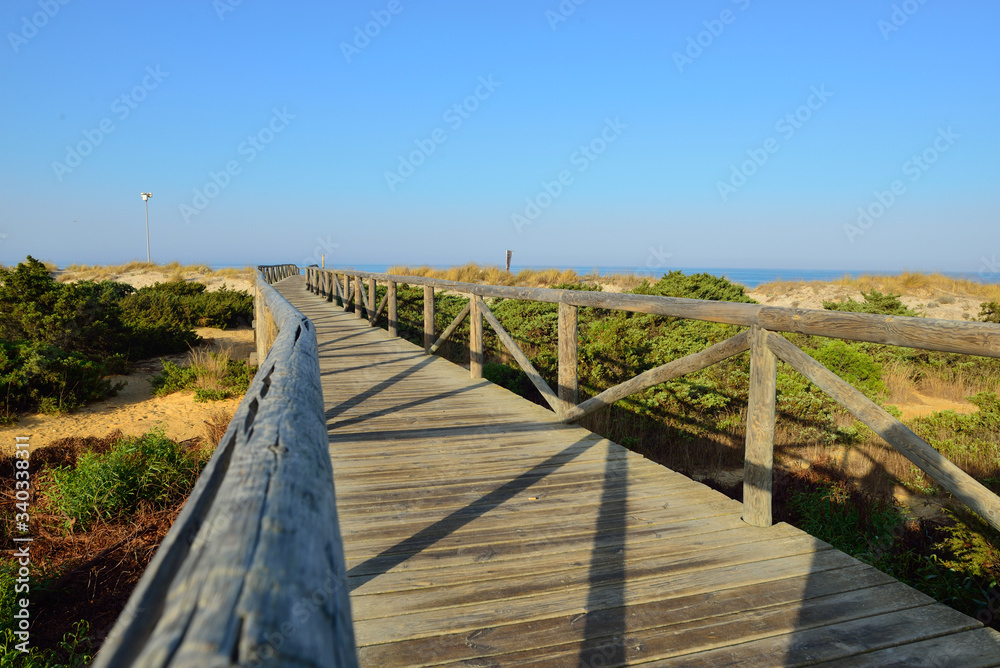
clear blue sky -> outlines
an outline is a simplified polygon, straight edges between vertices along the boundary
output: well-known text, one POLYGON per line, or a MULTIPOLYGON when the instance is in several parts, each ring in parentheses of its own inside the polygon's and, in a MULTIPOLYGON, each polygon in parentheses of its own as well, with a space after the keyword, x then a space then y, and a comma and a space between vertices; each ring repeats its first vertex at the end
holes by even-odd
POLYGON ((504 249, 514 249, 515 264, 662 267, 744 267, 978 271, 984 258, 1000 257, 1000 5, 994 0, 738 1, 683 2, 586 0, 370 1, 341 3, 185 0, 165 3, 6 0, 0 12, 0 129, 0 262, 11 264, 30 254, 62 264, 119 262, 146 257, 142 191, 153 192, 149 208, 153 260, 215 263, 304 262, 325 252, 329 264, 503 262, 504 249))

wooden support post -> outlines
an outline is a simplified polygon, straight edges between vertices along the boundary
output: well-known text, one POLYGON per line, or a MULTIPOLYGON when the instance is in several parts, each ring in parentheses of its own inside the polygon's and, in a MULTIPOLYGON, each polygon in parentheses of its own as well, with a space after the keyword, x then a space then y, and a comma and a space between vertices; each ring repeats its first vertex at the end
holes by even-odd
POLYGON ((578 307, 560 302, 558 313, 558 396, 561 409, 559 413, 564 414, 579 403, 577 364, 578 358, 577 348, 578 344, 578 307))
POLYGON ((371 326, 375 326, 376 293, 376 279, 370 277, 368 280, 368 316, 371 326))
POLYGON ((345 311, 349 311, 350 309, 351 284, 349 275, 345 274, 344 277, 344 293, 343 306, 345 311))
POLYGON ((477 295, 470 295, 470 302, 471 306, 470 313, 470 377, 474 379, 479 379, 483 377, 483 318, 481 306, 482 302, 482 298, 477 295))
POLYGON ((363 309, 364 305, 364 300, 362 284, 362 280, 360 276, 355 276, 355 286, 354 309, 355 314, 359 319, 364 317, 363 309))
POLYGON ((743 506, 743 520, 753 526, 766 527, 772 525, 772 487, 773 441, 775 421, 776 379, 776 357, 767 344, 768 331, 754 324, 751 328, 750 380, 746 437, 743 506))
POLYGON ((388 310, 388 333, 392 336, 398 336, 398 330, 397 291, 397 284, 394 282, 389 282, 387 286, 388 310))
POLYGON ((434 291, 433 286, 424 286, 424 346, 426 354, 430 354, 430 350, 434 342, 434 291))

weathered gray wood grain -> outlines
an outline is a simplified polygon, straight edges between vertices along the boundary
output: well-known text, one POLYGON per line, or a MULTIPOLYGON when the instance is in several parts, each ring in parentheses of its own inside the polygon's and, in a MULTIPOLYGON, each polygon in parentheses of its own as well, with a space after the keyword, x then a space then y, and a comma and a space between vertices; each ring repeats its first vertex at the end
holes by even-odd
POLYGON ((256 277, 260 310, 271 315, 280 330, 221 442, 96 659, 95 666, 353 666, 357 664, 341 537, 338 523, 319 372, 317 341, 311 322, 266 283, 263 270, 256 277))

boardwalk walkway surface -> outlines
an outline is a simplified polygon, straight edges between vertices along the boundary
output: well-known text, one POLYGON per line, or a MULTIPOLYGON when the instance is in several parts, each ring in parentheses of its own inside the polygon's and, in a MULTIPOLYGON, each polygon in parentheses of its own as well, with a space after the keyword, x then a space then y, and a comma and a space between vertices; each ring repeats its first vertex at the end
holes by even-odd
POLYGON ((845 666, 991 666, 1000 664, 1000 635, 785 523, 761 530, 741 522, 741 504, 576 426, 562 425, 550 412, 484 380, 471 380, 467 370, 435 357, 304 290, 304 277, 294 276, 275 285, 316 327, 337 497, 360 661, 371 667, 451 664, 470 666, 532 665, 597 666, 632 664, 702 666, 747 665, 809 665, 828 661, 845 666))

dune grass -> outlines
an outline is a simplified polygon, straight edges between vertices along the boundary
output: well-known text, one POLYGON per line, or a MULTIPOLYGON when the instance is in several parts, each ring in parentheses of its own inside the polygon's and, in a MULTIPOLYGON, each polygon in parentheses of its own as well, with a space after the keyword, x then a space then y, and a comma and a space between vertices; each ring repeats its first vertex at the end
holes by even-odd
MULTIPOLYGON (((404 265, 391 266, 388 270, 389 274, 414 276, 469 283, 523 287, 550 287, 562 284, 614 285, 622 289, 632 289, 645 282, 650 281, 650 276, 635 274, 600 274, 596 269, 583 276, 573 269, 550 268, 546 269, 522 269, 508 273, 501 267, 494 265, 479 265, 475 263, 468 263, 464 265, 440 269, 424 266, 415 267, 404 265)), ((653 281, 660 277, 655 275, 653 281)))
MULTIPOLYGON (((253 277, 253 269, 250 265, 242 268, 230 267, 216 270, 206 264, 190 264, 184 265, 176 261, 167 263, 150 263, 134 260, 127 263, 114 265, 90 265, 72 264, 65 268, 57 279, 61 282, 83 280, 101 281, 117 279, 126 274, 133 273, 156 273, 164 275, 166 281, 218 278, 242 279, 251 281, 253 277)), ((52 271, 56 271, 55 265, 46 265, 52 271)))
POLYGON ((758 285, 754 290, 769 294, 779 294, 809 287, 817 289, 825 285, 833 285, 851 292, 870 292, 874 290, 887 293, 936 298, 942 303, 948 303, 948 298, 963 297, 973 298, 987 302, 1000 302, 1000 283, 982 283, 975 281, 947 276, 940 273, 927 273, 906 271, 896 274, 866 274, 856 277, 846 275, 832 281, 788 281, 778 280, 758 285))

